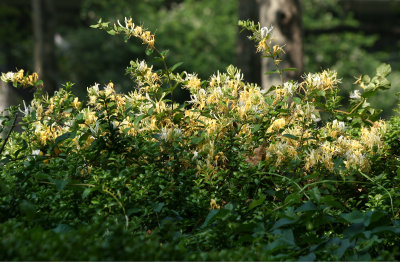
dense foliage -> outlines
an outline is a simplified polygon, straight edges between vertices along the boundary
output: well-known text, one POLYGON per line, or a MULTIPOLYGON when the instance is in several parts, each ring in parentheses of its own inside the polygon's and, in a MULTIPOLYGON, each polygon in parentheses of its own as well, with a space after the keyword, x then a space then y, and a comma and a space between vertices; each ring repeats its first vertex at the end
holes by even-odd
MULTIPOLYGON (((20 108, 10 108, 9 113, 1 118, 4 136, 1 141, 0 212, 0 255, 3 260, 286 260, 367 260, 371 259, 392 260, 400 258, 398 247, 400 228, 398 217, 400 200, 398 191, 400 180, 399 149, 400 119, 394 118, 387 122, 378 119, 379 111, 371 107, 367 100, 376 93, 391 86, 387 78, 391 70, 386 63, 378 67, 375 76, 364 75, 357 80, 358 88, 352 92, 350 106, 345 110, 341 108, 340 81, 335 71, 306 74, 302 82, 285 82, 262 91, 257 85, 244 82, 241 72, 232 65, 203 81, 196 73, 178 72, 179 63, 168 68, 166 60, 168 53, 157 48, 155 34, 129 19, 112 23, 100 21, 92 27, 107 31, 111 35, 121 34, 128 40, 133 37, 146 47, 146 54, 154 59, 159 71, 144 61, 132 60, 126 71, 136 88, 127 95, 115 92, 113 83, 95 84, 87 89, 87 104, 72 93, 72 84, 68 83, 51 97, 41 93, 41 83, 36 74, 27 75, 22 71, 3 74, 1 79, 19 87, 34 86, 38 89, 32 102, 20 108), (173 102, 174 90, 179 87, 190 92, 190 100, 183 104, 173 102), (11 132, 17 121, 23 127, 23 133, 11 132)), ((238 24, 250 32, 259 52, 273 60, 279 74, 287 69, 279 67, 282 48, 271 41, 271 29, 246 21, 238 24)))

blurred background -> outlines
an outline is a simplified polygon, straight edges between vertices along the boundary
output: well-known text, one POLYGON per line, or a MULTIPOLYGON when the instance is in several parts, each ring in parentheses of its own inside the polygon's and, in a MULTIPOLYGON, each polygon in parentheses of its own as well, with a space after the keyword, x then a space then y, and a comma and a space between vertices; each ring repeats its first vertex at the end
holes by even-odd
MULTIPOLYGON (((384 110, 382 116, 386 118, 397 113, 393 111, 398 102, 395 93, 400 92, 400 0, 177 0, 0 0, 0 72, 24 69, 29 72, 38 72, 48 92, 52 93, 68 81, 75 83, 74 92, 83 98, 87 87, 96 83, 105 84, 112 80, 121 92, 131 91, 134 86, 125 72, 130 60, 148 59, 140 42, 132 39, 126 44, 121 37, 113 37, 102 31, 89 28, 101 18, 105 21, 123 20, 125 16, 133 18, 134 23, 141 24, 156 33, 156 43, 160 49, 170 49, 168 60, 170 66, 181 61, 185 63, 179 69, 198 73, 201 78, 205 79, 218 70, 223 70, 230 64, 236 65, 244 71, 246 81, 255 82, 265 87, 274 82, 273 76, 265 76, 265 71, 273 69, 256 54, 254 46, 245 36, 245 32, 239 35, 237 24, 238 19, 249 19, 261 22, 262 26, 274 25, 276 42, 286 43, 287 52, 285 66, 299 68, 284 77, 297 80, 306 72, 315 72, 327 69, 336 70, 342 79, 342 95, 348 97, 348 93, 354 89, 354 79, 362 74, 374 75, 376 67, 384 61, 392 66, 392 89, 381 93, 372 102, 375 106, 384 110)), ((19 103, 24 99, 30 100, 33 90, 16 90, 1 83, 0 110, 9 105, 19 103)))

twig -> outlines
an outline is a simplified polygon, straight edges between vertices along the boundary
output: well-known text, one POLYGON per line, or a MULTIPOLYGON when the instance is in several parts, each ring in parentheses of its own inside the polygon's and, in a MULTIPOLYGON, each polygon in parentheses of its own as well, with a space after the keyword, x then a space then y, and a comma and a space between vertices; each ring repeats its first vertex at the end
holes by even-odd
POLYGON ((7 136, 6 136, 0 149, 0 154, 2 153, 9 138, 13 129, 15 128, 15 126, 18 116, 18 112, 16 112, 15 115, 12 126, 10 128, 7 134, 7 136))

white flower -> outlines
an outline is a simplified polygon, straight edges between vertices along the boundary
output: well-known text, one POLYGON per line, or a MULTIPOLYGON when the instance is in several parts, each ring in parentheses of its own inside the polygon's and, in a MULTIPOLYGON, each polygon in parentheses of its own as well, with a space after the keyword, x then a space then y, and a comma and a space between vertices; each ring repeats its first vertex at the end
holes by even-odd
POLYGON ((297 90, 298 86, 298 84, 297 83, 289 82, 285 82, 283 86, 283 88, 287 94, 291 95, 297 90))
POLYGON ((161 133, 161 139, 166 140, 164 141, 168 141, 168 132, 166 128, 162 128, 161 133))
POLYGON ((28 106, 27 108, 25 101, 23 99, 24 110, 19 109, 20 112, 24 114, 24 116, 25 116, 29 115, 32 111, 32 106, 28 106))
POLYGON ((137 63, 137 69, 140 73, 144 73, 147 69, 147 65, 145 61, 143 60, 139 63, 137 63))
POLYGON ((361 99, 361 95, 359 90, 355 90, 354 92, 350 93, 350 98, 352 99, 359 100, 361 99))
POLYGON ((332 126, 335 130, 336 129, 341 132, 344 132, 345 128, 345 123, 341 121, 337 121, 336 118, 334 121, 333 119, 332 126))
POLYGON ((13 81, 14 79, 14 77, 15 73, 13 72, 7 72, 9 73, 4 74, 6 73, 2 73, 1 80, 5 82, 13 81))
POLYGON ((271 33, 273 29, 273 28, 272 24, 269 28, 267 27, 262 27, 260 31, 261 37, 261 39, 264 39, 267 35, 271 33))
POLYGON ((40 154, 40 150, 38 149, 39 150, 34 150, 32 151, 32 155, 35 155, 36 156, 40 154))
POLYGON ((198 157, 198 153, 199 152, 195 151, 194 150, 192 160, 196 159, 198 157))
POLYGON ((244 75, 239 72, 235 74, 235 79, 238 81, 242 81, 244 77, 244 75))
POLYGON ((87 90, 89 95, 98 95, 99 91, 99 85, 100 84, 96 83, 91 87, 88 87, 87 90))

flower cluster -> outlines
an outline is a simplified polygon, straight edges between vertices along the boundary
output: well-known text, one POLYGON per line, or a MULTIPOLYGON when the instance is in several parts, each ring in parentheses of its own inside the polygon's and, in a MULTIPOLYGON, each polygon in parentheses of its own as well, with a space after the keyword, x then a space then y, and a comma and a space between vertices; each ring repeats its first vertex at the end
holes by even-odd
MULTIPOLYGON (((145 61, 131 61, 128 71, 136 85, 136 89, 128 94, 121 94, 116 91, 112 82, 102 86, 95 84, 87 89, 88 100, 85 105, 67 89, 60 90, 52 97, 36 97, 28 108, 24 109, 25 119, 29 124, 31 148, 35 150, 51 144, 64 135, 71 134, 71 139, 56 144, 67 152, 78 152, 102 145, 100 151, 117 150, 129 158, 136 159, 137 155, 129 156, 130 153, 140 149, 133 147, 138 140, 153 143, 160 153, 167 152, 172 145, 185 151, 186 159, 176 160, 172 154, 164 158, 158 154, 158 160, 167 159, 181 161, 180 166, 197 170, 198 174, 211 179, 213 174, 219 170, 226 170, 235 161, 245 160, 253 166, 262 162, 271 167, 283 168, 297 161, 306 173, 322 169, 333 173, 340 172, 336 163, 342 163, 347 169, 366 170, 370 169, 370 158, 383 153, 384 147, 382 139, 386 129, 385 122, 367 120, 373 125, 363 124, 359 127, 360 133, 349 132, 353 119, 360 116, 356 108, 347 113, 332 109, 328 112, 324 103, 336 101, 340 80, 335 72, 331 71, 305 75, 302 82, 289 81, 273 88, 275 92, 262 90, 259 86, 244 82, 242 71, 230 65, 225 72, 218 72, 205 81, 199 78, 197 74, 185 72, 176 75, 167 70, 155 72, 145 61), (172 80, 175 85, 190 91, 190 100, 186 106, 176 106, 167 98, 170 93, 166 87, 171 85, 172 80), (322 121, 321 113, 330 114, 329 121, 322 121)), ((118 22, 115 31, 140 38, 150 47, 154 47, 154 35, 133 24, 132 19, 125 19, 125 26, 118 22)), ((254 25, 254 37, 263 43, 270 37, 272 28, 261 28, 254 25)), ((15 74, 3 74, 2 79, 9 81, 26 81, 21 71, 15 74)), ((272 53, 279 52, 278 48, 272 47, 272 53)), ((100 23, 109 30, 108 23, 100 23)), ((33 74, 32 81, 36 80, 37 75, 33 74)))
POLYGON ((127 41, 131 37, 135 37, 140 39, 143 44, 147 45, 148 48, 153 49, 155 42, 155 35, 141 26, 133 24, 132 18, 126 18, 125 16, 124 22, 124 26, 118 19, 117 24, 115 24, 111 28, 108 22, 103 23, 101 19, 98 22, 98 24, 90 26, 93 28, 97 28, 106 30, 110 34, 112 35, 124 33, 127 41))
POLYGON ((328 90, 333 91, 333 90, 338 88, 338 84, 342 81, 341 80, 337 78, 337 73, 333 71, 327 70, 326 70, 321 73, 309 73, 309 74, 305 76, 304 81, 301 86, 307 86, 305 87, 309 90, 320 90, 324 91, 328 90))
POLYGON ((9 82, 13 83, 14 86, 20 86, 24 88, 32 86, 36 86, 39 80, 38 74, 34 73, 30 75, 24 75, 24 70, 19 70, 18 72, 14 72, 2 73, 1 80, 8 83, 9 82))

